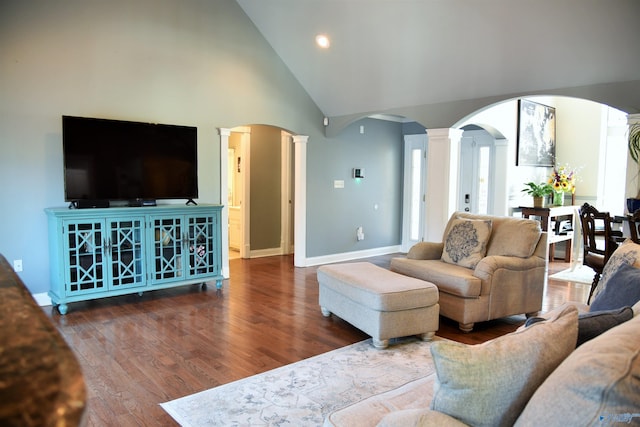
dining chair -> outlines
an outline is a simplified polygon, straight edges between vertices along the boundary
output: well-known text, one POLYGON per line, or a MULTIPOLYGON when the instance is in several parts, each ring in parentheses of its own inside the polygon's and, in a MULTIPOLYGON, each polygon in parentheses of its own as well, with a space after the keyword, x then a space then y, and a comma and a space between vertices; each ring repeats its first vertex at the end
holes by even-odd
POLYGON ((630 237, 633 242, 640 245, 640 209, 634 212, 627 217, 628 222, 630 231, 630 237))
POLYGON ((591 286, 587 302, 589 304, 594 291, 598 284, 605 265, 617 247, 616 238, 621 236, 621 233, 612 230, 611 224, 612 222, 609 212, 601 212, 586 202, 579 210, 580 219, 583 238, 583 264, 593 269, 595 273, 591 286))

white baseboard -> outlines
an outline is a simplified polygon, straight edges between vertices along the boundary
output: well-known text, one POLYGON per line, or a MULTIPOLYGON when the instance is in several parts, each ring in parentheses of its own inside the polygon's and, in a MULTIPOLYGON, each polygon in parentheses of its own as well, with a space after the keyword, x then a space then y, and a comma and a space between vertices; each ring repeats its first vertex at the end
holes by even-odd
POLYGON ((306 258, 305 262, 305 266, 312 266, 347 261, 395 253, 401 252, 401 245, 393 246, 375 248, 366 250, 320 256, 318 257, 306 258))
POLYGON ((282 252, 280 248, 268 248, 270 249, 252 250, 249 253, 249 257, 252 258, 268 257, 273 256, 277 256, 282 255, 282 252))
POLYGON ((43 306, 48 306, 52 305, 51 299, 50 298, 46 292, 41 293, 33 294, 32 295, 32 296, 38 305, 42 307, 43 306))

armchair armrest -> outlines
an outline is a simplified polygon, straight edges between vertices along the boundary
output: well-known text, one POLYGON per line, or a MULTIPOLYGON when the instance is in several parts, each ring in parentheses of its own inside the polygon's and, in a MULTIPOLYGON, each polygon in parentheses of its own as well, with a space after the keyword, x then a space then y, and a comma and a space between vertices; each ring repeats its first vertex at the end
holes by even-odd
POLYGON ((473 275, 483 280, 491 280, 491 277, 496 270, 503 269, 514 271, 522 271, 531 270, 540 267, 545 267, 545 260, 537 256, 533 256, 526 258, 503 256, 487 256, 480 261, 476 266, 473 275))
POLYGON ((410 248, 409 252, 407 254, 407 258, 410 259, 428 260, 439 259, 442 257, 442 252, 444 247, 444 243, 428 242, 419 242, 410 248))

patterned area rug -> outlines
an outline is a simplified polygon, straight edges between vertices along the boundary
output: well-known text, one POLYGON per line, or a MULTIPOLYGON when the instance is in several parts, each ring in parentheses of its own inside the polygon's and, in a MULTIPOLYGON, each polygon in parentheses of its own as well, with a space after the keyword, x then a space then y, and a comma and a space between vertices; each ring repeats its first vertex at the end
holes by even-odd
POLYGON ((333 411, 378 393, 395 388, 415 379, 431 374, 434 370, 430 352, 430 342, 423 342, 415 338, 405 338, 391 341, 390 347, 384 350, 376 350, 371 344, 371 339, 260 374, 162 404, 162 408, 167 412, 182 426, 321 426, 326 415, 333 411))

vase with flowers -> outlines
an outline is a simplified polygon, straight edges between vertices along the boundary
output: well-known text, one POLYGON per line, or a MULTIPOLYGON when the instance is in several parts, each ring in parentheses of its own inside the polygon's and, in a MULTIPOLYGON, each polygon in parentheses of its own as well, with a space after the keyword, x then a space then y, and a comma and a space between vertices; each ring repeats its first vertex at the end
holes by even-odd
POLYGON ((553 205, 560 206, 564 204, 564 197, 565 193, 575 194, 576 185, 575 187, 576 179, 576 171, 572 169, 567 165, 558 167, 556 166, 552 172, 548 181, 553 190, 553 205))

